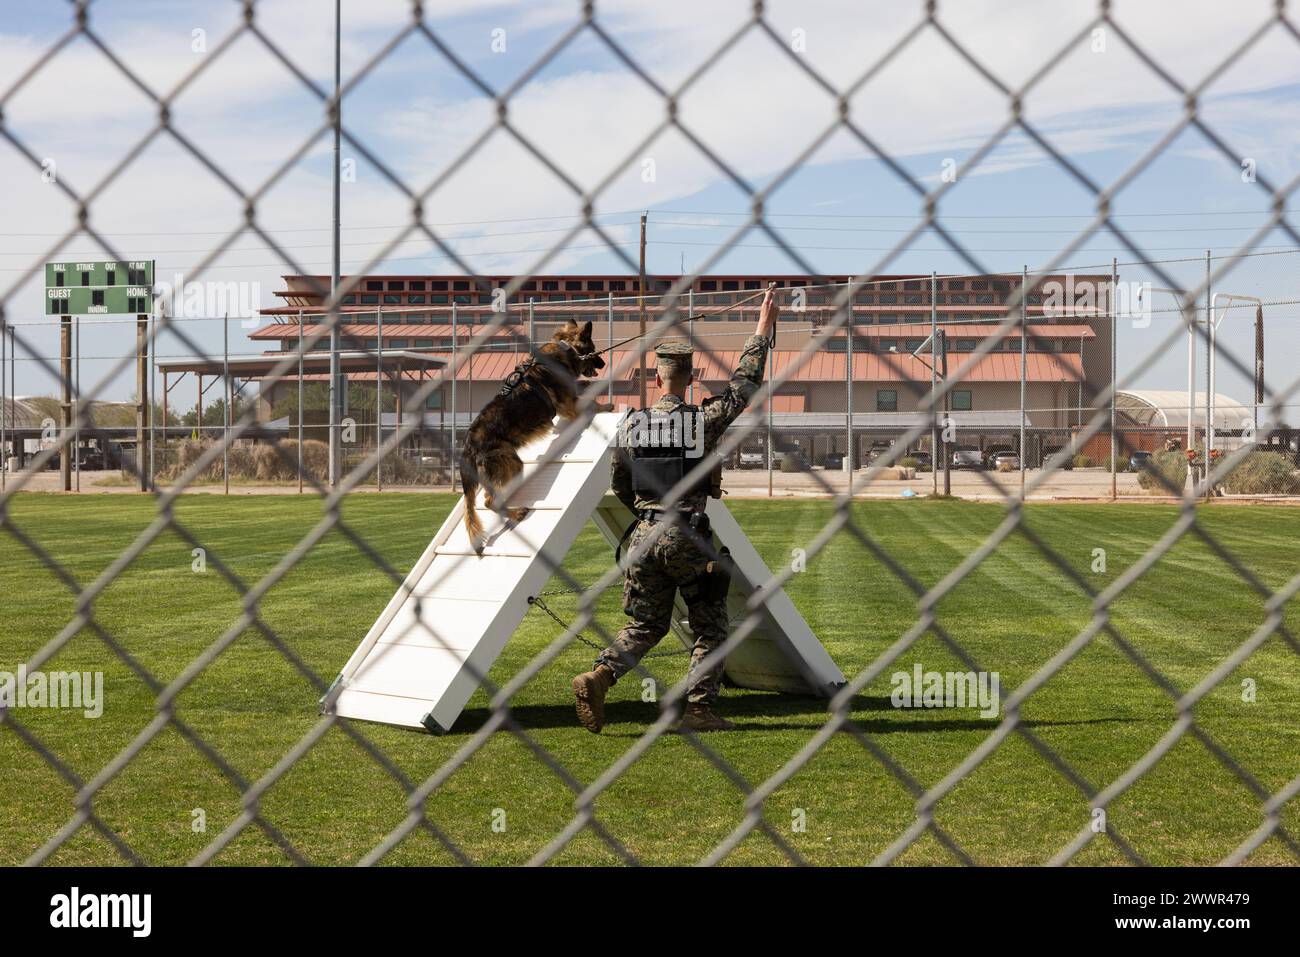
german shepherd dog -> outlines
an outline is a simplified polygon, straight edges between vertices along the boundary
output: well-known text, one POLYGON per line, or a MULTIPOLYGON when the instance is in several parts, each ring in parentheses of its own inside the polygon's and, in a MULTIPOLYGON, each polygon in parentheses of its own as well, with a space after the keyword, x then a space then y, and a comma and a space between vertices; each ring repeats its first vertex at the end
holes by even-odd
MULTIPOLYGON (((549 430, 556 415, 570 421, 578 415, 579 377, 591 377, 606 364, 595 352, 592 336, 592 321, 580 325, 571 319, 544 345, 506 379, 500 392, 482 409, 469 428, 462 455, 461 472, 465 506, 465 525, 471 544, 480 556, 484 548, 483 527, 474 504, 480 483, 485 488, 484 505, 494 509, 493 495, 504 490, 522 471, 523 464, 516 451, 549 430)), ((527 514, 528 508, 517 507, 505 510, 510 520, 517 523, 527 514)))

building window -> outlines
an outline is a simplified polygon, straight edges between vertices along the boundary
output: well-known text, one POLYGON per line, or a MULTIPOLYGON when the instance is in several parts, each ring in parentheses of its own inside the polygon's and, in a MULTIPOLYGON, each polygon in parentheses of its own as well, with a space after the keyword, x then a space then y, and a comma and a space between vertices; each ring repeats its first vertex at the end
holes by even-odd
POLYGON ((558 291, 559 287, 558 281, 552 280, 542 281, 542 291, 558 291))
POLYGON ((843 353, 847 351, 847 338, 834 337, 827 340, 825 345, 828 352, 843 353))
MULTIPOLYGON (((717 291, 717 280, 701 280, 699 284, 699 291, 717 291)), ((613 287, 611 283, 611 288, 613 287)))
POLYGON ((760 289, 760 280, 746 280, 744 283, 744 288, 748 290, 760 289))
POLYGON ((342 300, 343 304, 355 304, 357 300, 356 294, 351 294, 346 296, 342 300))
POLYGON ((445 280, 439 280, 430 282, 430 290, 446 291, 449 286, 445 280))
POLYGON ((876 408, 877 412, 897 412, 897 390, 893 389, 879 389, 876 393, 876 408))
POLYGON ((972 394, 971 390, 954 390, 951 394, 951 409, 955 411, 970 411, 972 408, 972 394))
POLYGON ((870 313, 854 313, 852 318, 854 324, 870 324, 873 322, 873 318, 870 313))
POLYGON ((565 286, 566 291, 581 291, 583 288, 583 283, 579 280, 566 280, 565 286))
POLYGON ((369 291, 382 291, 383 285, 382 281, 372 280, 366 282, 366 289, 369 291))
POLYGON ((401 305, 402 296, 395 294, 385 294, 383 297, 383 303, 390 305, 401 305))
POLYGON ((909 338, 905 340, 904 348, 910 353, 913 353, 920 348, 924 340, 920 338, 909 338))
POLYGON ((417 339, 415 342, 415 348, 419 349, 430 348, 434 348, 434 341, 431 339, 417 339))
POLYGON ((896 339, 880 339, 878 345, 878 352, 887 353, 892 351, 896 351, 898 342, 896 339))
POLYGON ((456 291, 468 291, 470 288, 470 284, 468 280, 459 280, 453 282, 453 289, 456 291))
POLYGON ((587 286, 588 290, 597 292, 604 291, 604 281, 598 280, 593 280, 588 282, 587 286))
POLYGON ((423 294, 412 294, 408 296, 408 304, 424 304, 426 301, 426 296, 423 294))
POLYGON ((442 395, 441 390, 435 390, 425 397, 425 408, 428 410, 438 410, 442 409, 442 395))
POLYGON ((387 282, 387 289, 390 291, 402 291, 405 286, 405 282, 398 280, 391 280, 387 282))
POLYGON ((738 281, 734 280, 724 280, 722 283, 722 289, 725 291, 735 291, 739 289, 738 281))
POLYGON ((413 280, 408 283, 408 290, 415 291, 424 291, 426 288, 426 284, 424 280, 413 280))
POLYGON ((963 338, 956 341, 956 352, 973 352, 976 347, 976 339, 963 338))
POLYGON ((624 280, 612 280, 609 284, 610 291, 625 291, 626 284, 624 280))
POLYGON ((376 295, 370 294, 363 294, 361 297, 361 304, 378 304, 380 298, 376 295))
POLYGON ((883 313, 879 315, 878 320, 880 324, 897 324, 898 320, 898 316, 896 314, 888 313, 883 313))

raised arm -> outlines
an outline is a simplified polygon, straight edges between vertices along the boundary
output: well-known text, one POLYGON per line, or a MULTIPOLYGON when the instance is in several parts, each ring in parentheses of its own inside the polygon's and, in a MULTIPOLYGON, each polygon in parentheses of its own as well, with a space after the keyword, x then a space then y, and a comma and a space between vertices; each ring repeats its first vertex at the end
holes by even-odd
POLYGON ((728 385, 720 395, 709 398, 702 405, 705 421, 706 433, 715 439, 744 411, 762 384, 763 372, 774 335, 778 312, 773 288, 769 286, 764 297, 754 334, 746 340, 739 362, 728 385))

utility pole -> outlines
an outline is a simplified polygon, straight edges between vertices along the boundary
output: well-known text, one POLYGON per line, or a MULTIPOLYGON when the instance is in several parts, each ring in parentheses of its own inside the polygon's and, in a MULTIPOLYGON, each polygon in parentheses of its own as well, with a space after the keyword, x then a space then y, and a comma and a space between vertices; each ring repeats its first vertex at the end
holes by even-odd
POLYGON ((1115 299, 1117 284, 1117 259, 1113 257, 1112 264, 1110 295, 1111 345, 1110 369, 1111 377, 1110 414, 1111 486, 1111 501, 1117 500, 1117 478, 1116 403, 1117 371, 1117 319, 1115 299))
MULTIPOLYGON (((646 274, 646 236, 647 214, 643 213, 640 218, 639 267, 639 294, 638 298, 639 312, 639 344, 644 350, 644 338, 646 334, 645 290, 646 274)), ((647 408, 647 369, 645 352, 642 350, 639 362, 639 388, 640 408, 647 408)))
MULTIPOLYGON (((336 300, 340 279, 340 205, 341 162, 340 157, 341 125, 341 0, 335 0, 334 83, 334 98, 332 108, 333 144, 333 198, 331 300, 336 300)), ((336 487, 340 477, 341 453, 340 370, 339 353, 341 344, 339 327, 338 304, 335 301, 335 314, 330 333, 328 486, 332 488, 336 487)))
POLYGON ((938 420, 938 411, 935 407, 937 366, 935 361, 937 341, 937 272, 932 271, 930 323, 931 327, 930 337, 932 357, 930 364, 930 412, 932 423, 930 452, 931 456, 932 493, 938 495, 938 437, 939 433, 938 420))
POLYGON ((1025 473, 1027 452, 1026 445, 1026 427, 1025 423, 1026 411, 1027 349, 1027 304, 1029 292, 1027 282, 1027 265, 1022 268, 1021 305, 1020 376, 1020 402, 1019 454, 1020 492, 1023 500, 1025 484, 1025 473))
MULTIPOLYGON (((71 426, 71 408, 72 360, 71 355, 72 319, 70 315, 61 315, 60 327, 61 429, 66 430, 71 426)), ((72 490, 70 449, 65 441, 60 448, 61 488, 66 492, 72 490)), ((141 430, 137 427, 137 466, 141 466, 140 453, 143 447, 141 430)), ((137 389, 141 388, 140 376, 137 374, 137 389)), ((137 405, 138 411, 144 407, 137 405)))
POLYGON ((144 314, 139 314, 136 323, 136 364, 137 398, 136 433, 137 440, 136 463, 139 481, 139 491, 146 492, 150 490, 146 469, 148 440, 146 436, 146 411, 150 398, 150 391, 148 374, 149 352, 148 316, 144 314))
POLYGON ((940 374, 945 385, 945 391, 943 401, 944 422, 943 463, 944 475, 943 492, 944 496, 951 496, 951 456, 948 446, 947 433, 951 425, 949 413, 950 409, 951 390, 947 389, 949 369, 948 364, 948 352, 946 340, 946 330, 939 329, 935 343, 937 347, 937 358, 941 368, 940 374))
POLYGON ((1256 446, 1260 444, 1259 429, 1259 407, 1264 403, 1264 333, 1262 304, 1257 305, 1255 323, 1255 377, 1254 404, 1252 424, 1256 446))

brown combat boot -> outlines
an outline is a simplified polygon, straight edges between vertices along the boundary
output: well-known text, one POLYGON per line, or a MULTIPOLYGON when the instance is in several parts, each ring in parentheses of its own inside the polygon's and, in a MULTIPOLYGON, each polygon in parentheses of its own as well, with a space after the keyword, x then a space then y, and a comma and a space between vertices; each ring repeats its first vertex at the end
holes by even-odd
POLYGON ((593 733, 599 733, 603 727, 604 717, 604 704, 607 691, 613 685, 615 678, 613 671, 604 664, 598 664, 593 671, 576 676, 571 683, 575 696, 575 708, 578 719, 582 726, 593 733))
POLYGON ((681 728, 696 732, 706 732, 725 731, 734 729, 734 724, 714 714, 707 705, 690 703, 681 721, 681 728))

